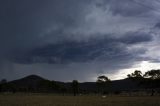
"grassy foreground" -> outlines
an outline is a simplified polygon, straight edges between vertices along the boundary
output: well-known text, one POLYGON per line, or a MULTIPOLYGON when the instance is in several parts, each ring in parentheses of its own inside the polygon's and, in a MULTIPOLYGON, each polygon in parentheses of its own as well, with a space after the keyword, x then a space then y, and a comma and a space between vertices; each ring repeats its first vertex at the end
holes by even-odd
POLYGON ((124 97, 112 96, 104 98, 103 98, 100 96, 76 96, 78 97, 70 96, 62 96, 48 95, 42 94, 44 95, 19 95, 15 94, 17 95, 0 95, 0 106, 160 106, 160 97, 124 97))

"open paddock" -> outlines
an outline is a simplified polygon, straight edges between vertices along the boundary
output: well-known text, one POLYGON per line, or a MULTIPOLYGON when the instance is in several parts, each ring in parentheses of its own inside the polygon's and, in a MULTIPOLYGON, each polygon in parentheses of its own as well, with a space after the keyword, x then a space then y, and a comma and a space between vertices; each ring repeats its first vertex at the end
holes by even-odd
POLYGON ((0 106, 160 106, 160 97, 156 96, 150 97, 152 96, 142 96, 144 97, 136 96, 128 97, 130 96, 108 96, 104 97, 100 96, 75 96, 64 96, 49 94, 1 94, 0 97, 0 106))

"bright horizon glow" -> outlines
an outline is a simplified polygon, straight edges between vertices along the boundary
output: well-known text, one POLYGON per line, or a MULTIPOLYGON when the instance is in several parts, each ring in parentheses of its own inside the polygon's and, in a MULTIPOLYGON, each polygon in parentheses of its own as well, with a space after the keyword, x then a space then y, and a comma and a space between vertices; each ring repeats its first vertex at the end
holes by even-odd
POLYGON ((137 65, 137 64, 132 67, 133 68, 127 69, 123 69, 118 71, 117 73, 113 74, 107 74, 105 75, 110 76, 108 77, 112 80, 117 80, 127 78, 127 75, 134 72, 136 70, 140 70, 142 73, 143 74, 148 71, 154 69, 160 69, 160 63, 154 63, 147 61, 142 61, 141 63, 137 65))

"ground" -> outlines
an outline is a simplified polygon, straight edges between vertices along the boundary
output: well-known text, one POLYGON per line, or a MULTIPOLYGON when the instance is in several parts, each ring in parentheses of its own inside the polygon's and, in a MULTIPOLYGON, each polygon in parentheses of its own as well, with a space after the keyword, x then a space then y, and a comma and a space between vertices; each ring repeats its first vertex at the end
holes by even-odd
POLYGON ((142 97, 137 97, 111 96, 101 97, 103 96, 75 96, 77 97, 71 96, 61 96, 49 94, 0 94, 0 106, 160 106, 160 97, 152 97, 148 96, 142 97))

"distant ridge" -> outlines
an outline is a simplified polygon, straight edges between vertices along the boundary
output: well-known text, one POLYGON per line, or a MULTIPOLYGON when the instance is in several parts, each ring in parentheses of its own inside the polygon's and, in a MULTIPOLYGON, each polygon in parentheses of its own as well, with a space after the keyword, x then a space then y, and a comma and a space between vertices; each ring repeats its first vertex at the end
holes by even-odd
MULTIPOLYGON (((23 78, 11 81, 7 83, 9 87, 8 88, 8 89, 13 88, 13 89, 17 89, 17 91, 22 91, 45 92, 63 92, 63 90, 70 92, 72 88, 72 84, 71 82, 67 82, 51 81, 47 79, 41 77, 37 75, 30 75, 23 78)), ((145 89, 145 85, 144 87, 141 81, 146 79, 142 78, 140 79, 130 78, 126 78, 126 79, 111 81, 111 85, 110 87, 114 93, 114 91, 125 91, 136 90, 145 89)), ((99 89, 96 82, 82 82, 84 83, 79 83, 79 89, 82 91, 97 92, 98 88, 99 89)))
POLYGON ((27 81, 27 79, 34 80, 43 80, 45 79, 37 75, 30 75, 28 76, 27 76, 21 79, 21 80, 24 79, 22 80, 26 79, 27 81))
POLYGON ((30 75, 28 76, 27 76, 23 78, 15 80, 14 80, 8 83, 11 83, 19 87, 26 87, 30 86, 33 87, 38 86, 38 84, 42 81, 47 79, 45 79, 37 75, 30 75))
MULTIPOLYGON (((10 83, 12 83, 19 87, 33 87, 33 88, 38 86, 40 82, 45 81, 47 81, 45 80, 50 81, 46 79, 41 77, 37 75, 30 75, 28 76, 27 76, 23 78, 19 79, 9 82, 10 83)), ((129 79, 127 78, 125 79, 112 81, 112 89, 115 90, 126 90, 135 89, 139 89, 141 88, 138 83, 138 82, 132 80, 134 79, 129 79)), ((84 83, 79 83, 79 87, 82 89, 88 90, 92 90, 92 91, 96 89, 97 89, 97 87, 96 82, 82 82, 84 83)), ((71 86, 71 82, 66 83, 57 81, 55 81, 55 82, 68 88, 69 87, 71 86)))

